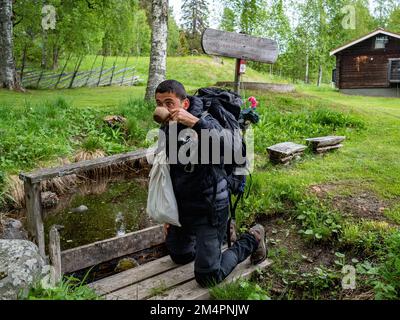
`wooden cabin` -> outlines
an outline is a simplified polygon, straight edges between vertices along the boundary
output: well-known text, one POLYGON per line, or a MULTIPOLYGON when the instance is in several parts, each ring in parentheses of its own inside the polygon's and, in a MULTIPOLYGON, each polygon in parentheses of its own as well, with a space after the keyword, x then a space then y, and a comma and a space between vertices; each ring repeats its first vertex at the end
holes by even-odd
POLYGON ((389 96, 400 97, 400 34, 394 33, 381 29, 375 31, 331 51, 330 56, 336 55, 336 68, 333 72, 333 81, 338 89, 345 94, 376 96, 389 96))

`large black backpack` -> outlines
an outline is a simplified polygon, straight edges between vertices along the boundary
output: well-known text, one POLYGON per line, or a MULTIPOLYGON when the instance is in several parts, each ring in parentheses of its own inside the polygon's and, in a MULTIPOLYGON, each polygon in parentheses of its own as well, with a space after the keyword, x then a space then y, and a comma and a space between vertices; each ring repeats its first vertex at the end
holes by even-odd
MULTIPOLYGON (((231 91, 213 87, 199 89, 194 95, 202 99, 204 112, 208 113, 220 123, 223 128, 233 131, 243 129, 239 122, 241 115, 241 109, 243 102, 241 96, 231 91)), ((228 184, 230 207, 230 218, 228 222, 228 238, 227 236, 228 245, 231 246, 230 239, 230 228, 231 220, 234 220, 237 206, 244 194, 246 185, 246 175, 238 175, 234 173, 236 169, 246 167, 247 163, 235 163, 235 157, 232 155, 233 163, 231 164, 225 164, 223 169, 225 173, 228 184), (232 203, 232 195, 236 196, 236 200, 232 203)), ((243 138, 241 140, 241 149, 242 157, 246 159, 246 145, 243 138)))

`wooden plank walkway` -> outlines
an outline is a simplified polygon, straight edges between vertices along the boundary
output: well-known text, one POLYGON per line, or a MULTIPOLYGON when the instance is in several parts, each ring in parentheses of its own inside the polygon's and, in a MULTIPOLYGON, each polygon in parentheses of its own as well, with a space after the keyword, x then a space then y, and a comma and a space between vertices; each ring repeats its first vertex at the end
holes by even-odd
MULTIPOLYGON (((209 289, 200 287, 194 278, 194 267, 193 262, 185 265, 177 265, 167 256, 147 263, 139 266, 139 267, 125 271, 89 284, 96 292, 107 300, 187 300, 210 299, 209 289)), ((223 283, 234 281, 240 278, 248 278, 252 275, 254 271, 268 267, 272 261, 266 260, 257 265, 252 265, 249 259, 239 264, 223 283)))

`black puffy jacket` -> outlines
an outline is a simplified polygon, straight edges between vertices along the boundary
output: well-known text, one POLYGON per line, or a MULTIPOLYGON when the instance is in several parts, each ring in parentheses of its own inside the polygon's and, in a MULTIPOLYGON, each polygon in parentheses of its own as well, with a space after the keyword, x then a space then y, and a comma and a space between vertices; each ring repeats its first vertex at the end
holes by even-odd
MULTIPOLYGON (((215 212, 228 206, 229 204, 229 197, 228 186, 225 172, 222 164, 183 164, 179 162, 176 164, 170 163, 170 174, 178 206, 181 223, 190 222, 197 217, 207 215, 213 225, 217 222, 215 212)), ((202 129, 215 129, 220 132, 223 128, 216 119, 209 114, 204 114, 203 103, 200 98, 189 96, 190 104, 188 112, 201 119, 192 128, 200 137, 202 129)), ((165 132, 167 157, 171 160, 175 155, 170 154, 174 150, 169 150, 169 136, 172 125, 165 125, 160 128, 165 132)), ((187 143, 198 143, 198 141, 177 141, 177 152, 187 143)), ((181 124, 177 124, 177 134, 188 127, 181 124)), ((199 146, 197 156, 200 163, 201 157, 201 149, 199 146)), ((223 147, 221 144, 220 148, 222 151, 223 147)), ((222 145, 223 140, 219 141, 222 145)))

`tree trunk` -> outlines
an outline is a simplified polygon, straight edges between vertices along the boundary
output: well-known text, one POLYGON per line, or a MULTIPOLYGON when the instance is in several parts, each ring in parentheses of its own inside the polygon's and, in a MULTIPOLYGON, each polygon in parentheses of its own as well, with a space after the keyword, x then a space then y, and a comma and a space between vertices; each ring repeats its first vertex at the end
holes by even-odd
POLYGON ((318 80, 317 86, 319 87, 321 85, 322 81, 322 65, 319 65, 318 80))
POLYGON ((306 58, 306 67, 305 82, 307 84, 309 84, 309 55, 307 51, 306 58))
POLYGON ((57 45, 56 44, 53 48, 53 54, 52 69, 54 70, 58 69, 59 65, 59 49, 57 45))
POLYGON ((0 0, 0 88, 2 87, 7 88, 11 90, 20 90, 21 88, 20 82, 17 75, 14 57, 13 52, 13 33, 12 10, 12 0, 0 0))
POLYGON ((20 80, 22 84, 24 73, 24 72, 26 64, 27 49, 28 49, 26 44, 24 47, 22 61, 20 73, 20 80))
POLYGON ((45 31, 43 31, 42 36, 42 50, 41 67, 42 69, 46 69, 47 67, 47 32, 45 31))
POLYGON ((155 91, 158 84, 165 80, 166 76, 167 41, 168 35, 168 0, 152 0, 152 40, 149 69, 149 74, 146 92, 145 99, 149 101, 154 99, 155 91))

